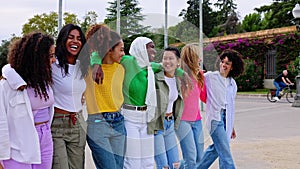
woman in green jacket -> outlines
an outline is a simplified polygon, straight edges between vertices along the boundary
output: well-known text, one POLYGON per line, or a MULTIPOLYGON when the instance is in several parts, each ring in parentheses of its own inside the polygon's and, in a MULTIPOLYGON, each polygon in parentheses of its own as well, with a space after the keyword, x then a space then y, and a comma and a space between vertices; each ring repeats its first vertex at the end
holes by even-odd
POLYGON ((177 76, 180 74, 180 70, 176 69, 180 66, 180 53, 178 49, 173 47, 169 47, 164 50, 162 62, 163 70, 155 74, 155 84, 157 92, 157 105, 155 117, 152 121, 148 123, 148 134, 155 134, 154 140, 155 146, 155 159, 157 168, 171 168, 169 169, 178 168, 180 166, 178 150, 177 142, 174 128, 178 127, 181 117, 183 109, 183 100, 181 88, 182 80, 184 79, 183 76, 177 76))

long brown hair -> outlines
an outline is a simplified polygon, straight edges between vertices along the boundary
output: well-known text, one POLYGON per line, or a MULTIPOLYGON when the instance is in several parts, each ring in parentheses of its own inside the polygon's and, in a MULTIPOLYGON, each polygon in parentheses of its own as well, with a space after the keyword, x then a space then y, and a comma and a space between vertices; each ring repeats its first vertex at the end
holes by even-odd
POLYGON ((202 88, 203 88, 204 84, 204 76, 202 71, 199 65, 199 58, 200 48, 197 46, 192 44, 188 44, 183 47, 181 51, 181 68, 186 72, 187 72, 190 77, 192 77, 196 80, 198 85, 202 88))
POLYGON ((90 50, 90 52, 94 52, 94 51, 98 52, 99 56, 103 58, 109 50, 114 48, 119 42, 121 39, 120 35, 115 32, 111 31, 109 27, 107 25, 103 24, 94 24, 96 25, 92 25, 88 30, 86 34, 87 40, 90 50))
POLYGON ((10 45, 8 55, 8 62, 22 78, 26 82, 28 86, 34 88, 35 94, 40 96, 40 98, 44 97, 46 101, 49 97, 47 92, 47 88, 52 84, 52 73, 51 69, 49 52, 52 45, 54 45, 54 40, 51 36, 38 32, 35 32, 25 35, 21 38, 16 40, 10 45))

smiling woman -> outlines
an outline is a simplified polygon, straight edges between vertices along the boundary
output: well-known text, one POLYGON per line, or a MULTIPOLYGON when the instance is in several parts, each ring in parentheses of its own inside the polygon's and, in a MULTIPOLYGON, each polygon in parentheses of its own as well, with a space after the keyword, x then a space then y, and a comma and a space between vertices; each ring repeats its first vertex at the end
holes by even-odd
POLYGON ((79 26, 71 24, 67 24, 61 29, 56 42, 56 49, 55 53, 58 61, 52 64, 53 89, 55 97, 54 110, 54 119, 52 123, 52 133, 54 146, 53 165, 52 169, 68 169, 73 167, 76 168, 84 168, 86 137, 86 123, 83 117, 82 110, 83 106, 82 99, 86 86, 84 78, 87 73, 87 69, 89 61, 88 53, 83 47, 86 41, 84 34, 79 26), (80 54, 86 57, 79 57, 80 54))

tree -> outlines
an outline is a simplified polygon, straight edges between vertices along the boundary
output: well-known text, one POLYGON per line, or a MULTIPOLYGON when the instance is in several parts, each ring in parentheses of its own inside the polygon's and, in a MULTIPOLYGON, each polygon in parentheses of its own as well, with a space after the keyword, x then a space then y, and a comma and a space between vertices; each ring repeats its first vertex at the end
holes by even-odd
MULTIPOLYGON (((33 31, 40 31, 50 35, 54 37, 58 34, 58 14, 55 12, 51 12, 48 14, 44 13, 40 15, 34 15, 34 17, 29 19, 28 22, 23 25, 22 32, 23 35, 29 33, 33 31)), ((72 14, 67 12, 65 12, 63 16, 64 23, 67 24, 72 23, 78 25, 80 24, 80 20, 78 19, 76 14, 72 14)))
MULTIPOLYGON (((202 8, 203 14, 202 13, 203 19, 203 33, 206 35, 210 36, 212 34, 210 34, 213 28, 213 27, 217 25, 217 22, 215 18, 216 17, 216 13, 212 11, 211 4, 209 1, 210 0, 203 0, 202 8)), ((189 5, 187 9, 184 9, 180 12, 179 16, 183 16, 183 19, 190 23, 194 25, 194 27, 199 27, 199 0, 188 0, 187 3, 189 5)))
POLYGON ((292 25, 292 18, 293 20, 292 12, 291 12, 295 5, 295 4, 300 3, 300 0, 273 0, 274 2, 270 5, 266 5, 253 9, 256 11, 260 14, 265 14, 265 18, 263 19, 265 24, 265 29, 269 29, 283 27, 292 25))
POLYGON ((50 12, 50 14, 42 13, 44 14, 38 15, 34 15, 34 17, 29 19, 29 21, 23 25, 22 32, 23 35, 29 33, 33 31, 41 31, 45 33, 49 34, 53 36, 56 36, 58 31, 57 32, 58 22, 58 14, 54 12, 50 12))
POLYGON ((171 27, 167 30, 171 30, 169 32, 169 36, 172 37, 174 37, 182 42, 187 43, 198 42, 199 40, 199 28, 197 27, 193 24, 186 20, 183 21, 179 23, 176 26, 172 27, 171 27))
POLYGON ((257 13, 253 13, 245 16, 243 21, 242 22, 242 26, 243 30, 245 30, 247 32, 262 30, 262 22, 261 15, 257 13))
MULTIPOLYGON (((11 40, 2 40, 2 42, 0 48, 0 70, 1 70, 4 65, 7 64, 8 46, 9 47, 11 40)), ((0 71, 0 77, 2 75, 2 71, 0 71)), ((13 38, 15 37, 13 34, 13 38)))
POLYGON ((98 15, 93 11, 89 11, 83 18, 83 22, 81 23, 81 27, 84 33, 85 32, 86 32, 89 26, 97 23, 97 19, 98 15))
MULTIPOLYGON (((142 9, 136 6, 139 4, 137 0, 120 0, 120 17, 121 15, 120 24, 120 31, 121 35, 125 38, 136 34, 141 34, 147 32, 150 27, 141 25, 140 22, 144 20, 144 15, 141 14, 142 9)), ((111 29, 116 29, 117 11, 117 1, 115 0, 112 2, 107 2, 110 4, 110 8, 106 8, 108 12, 107 17, 108 18, 104 20, 105 23, 109 25, 111 29)))
POLYGON ((233 13, 236 13, 237 6, 233 1, 235 0, 217 0, 217 2, 213 5, 215 6, 219 9, 217 18, 218 22, 223 23, 225 23, 226 22, 228 17, 233 13))
POLYGON ((240 24, 239 22, 238 13, 236 12, 237 6, 233 1, 235 0, 217 0, 217 2, 213 5, 216 6, 219 10, 215 13, 217 13, 215 18, 216 18, 218 25, 218 26, 214 28, 214 31, 218 31, 217 36, 221 36, 229 34, 234 34, 239 32, 240 30, 240 24))

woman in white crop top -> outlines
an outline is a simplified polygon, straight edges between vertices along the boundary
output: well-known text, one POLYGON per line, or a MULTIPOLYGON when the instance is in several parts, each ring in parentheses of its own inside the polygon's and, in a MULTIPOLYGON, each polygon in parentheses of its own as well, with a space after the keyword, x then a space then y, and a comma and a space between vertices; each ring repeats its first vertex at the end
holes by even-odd
POLYGON ((56 50, 55 54, 57 58, 57 63, 52 64, 53 88, 55 98, 54 107, 54 118, 51 127, 53 138, 54 147, 53 164, 52 169, 67 169, 71 168, 82 169, 84 168, 86 137, 86 123, 83 118, 82 111, 83 106, 82 99, 86 86, 84 77, 87 73, 87 69, 89 62, 88 52, 84 46, 86 39, 80 27, 72 24, 67 24, 61 29, 56 42, 56 50))

